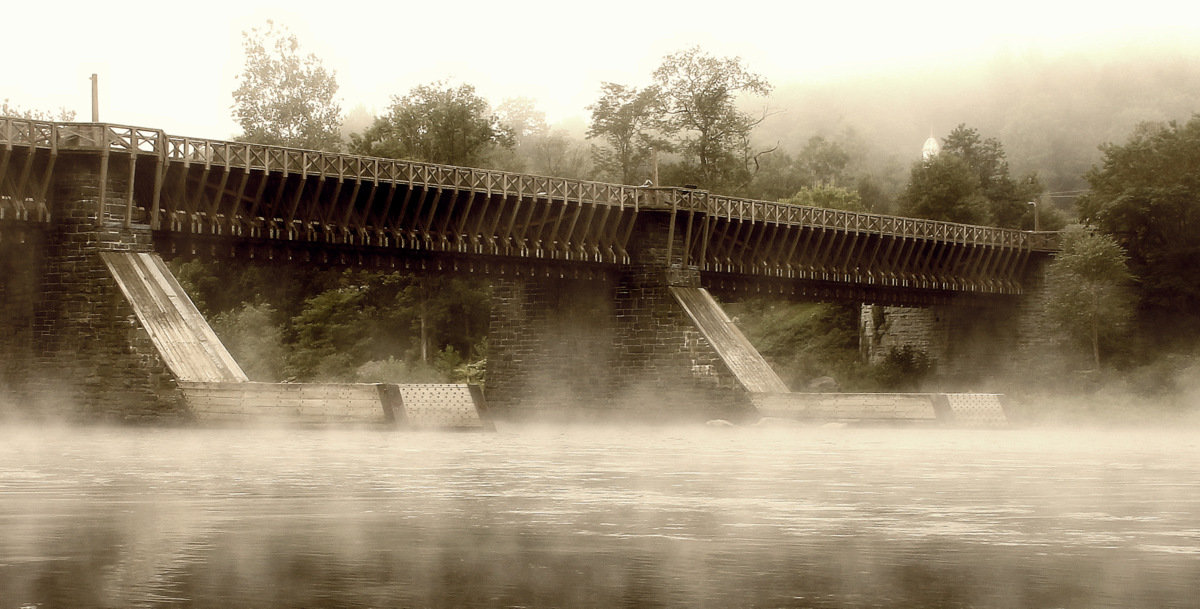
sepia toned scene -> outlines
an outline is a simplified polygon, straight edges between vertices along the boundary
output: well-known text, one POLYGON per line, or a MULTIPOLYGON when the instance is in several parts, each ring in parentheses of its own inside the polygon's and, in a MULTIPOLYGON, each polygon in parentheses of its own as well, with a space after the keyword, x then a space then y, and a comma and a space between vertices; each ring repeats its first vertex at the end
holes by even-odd
POLYGON ((1164 3, 1108 8, 1024 2, 987 8, 948 3, 724 6, 619 2, 585 7, 542 3, 244 3, 17 6, 0 11, 11 53, 0 75, 0 609, 166 607, 810 607, 1066 608, 1199 607, 1200 547, 1200 45, 1200 9, 1164 3))

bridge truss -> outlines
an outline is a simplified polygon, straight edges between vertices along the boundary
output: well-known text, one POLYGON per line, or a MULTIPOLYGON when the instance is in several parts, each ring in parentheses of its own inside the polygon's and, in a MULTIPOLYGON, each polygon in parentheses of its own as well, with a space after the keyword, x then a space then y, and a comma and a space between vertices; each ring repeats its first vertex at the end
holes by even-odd
POLYGON ((193 247, 195 243, 254 244, 373 255, 393 252, 461 260, 497 260, 613 266, 630 263, 629 241, 640 213, 670 213, 670 259, 721 281, 805 281, 899 289, 998 294, 1018 294, 1029 258, 1056 250, 1057 235, 740 199, 680 188, 647 188, 169 135, 160 130, 106 124, 46 122, 0 117, 0 223, 50 223, 49 186, 63 155, 99 155, 99 178, 111 186, 101 190, 95 221, 116 218, 127 226, 148 224, 158 242, 193 247), (105 199, 113 183, 123 184, 123 196, 115 201, 105 199))

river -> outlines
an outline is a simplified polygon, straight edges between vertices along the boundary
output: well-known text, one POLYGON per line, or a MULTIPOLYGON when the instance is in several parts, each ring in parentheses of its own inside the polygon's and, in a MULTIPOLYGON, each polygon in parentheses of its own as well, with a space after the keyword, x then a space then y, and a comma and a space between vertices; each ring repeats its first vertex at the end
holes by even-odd
POLYGON ((494 434, 300 430, 0 428, 0 608, 246 607, 988 607, 1003 608, 1200 607, 1200 434, 1193 430, 1125 431, 650 427, 501 427, 494 434))

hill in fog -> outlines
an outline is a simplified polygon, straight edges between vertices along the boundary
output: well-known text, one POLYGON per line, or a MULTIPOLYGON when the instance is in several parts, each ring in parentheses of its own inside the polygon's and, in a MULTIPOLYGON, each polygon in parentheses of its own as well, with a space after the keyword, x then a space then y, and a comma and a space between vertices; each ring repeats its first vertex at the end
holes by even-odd
POLYGON ((894 189, 904 187, 911 163, 919 158, 922 144, 931 133, 940 139, 961 122, 978 129, 986 137, 996 137, 1003 143, 1015 176, 1037 170, 1049 193, 1086 188, 1082 174, 1100 159, 1099 145, 1106 142, 1124 142, 1137 124, 1144 121, 1186 120, 1200 109, 1200 62, 1193 61, 1195 51, 1125 48, 1098 52, 1078 51, 1053 57, 1036 54, 1001 53, 984 63, 944 69, 910 69, 904 72, 849 75, 845 78, 797 84, 779 83, 768 104, 773 113, 755 133, 761 145, 781 144, 782 149, 795 152, 814 134, 838 141, 857 154, 860 172, 874 174, 894 189))

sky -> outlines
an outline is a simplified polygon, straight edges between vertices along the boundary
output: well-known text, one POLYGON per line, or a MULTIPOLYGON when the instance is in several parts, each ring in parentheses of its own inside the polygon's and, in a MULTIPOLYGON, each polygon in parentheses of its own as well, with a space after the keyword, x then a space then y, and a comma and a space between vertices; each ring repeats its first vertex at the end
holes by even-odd
POLYGON ((1065 2, 1020 0, 1006 2, 934 1, 741 2, 616 0, 575 4, 559 0, 342 2, 219 0, 196 2, 70 2, 9 0, 0 14, 6 60, 0 68, 0 97, 22 108, 75 110, 79 121, 90 120, 90 74, 98 73, 101 121, 162 129, 173 134, 223 139, 241 132, 231 116, 232 93, 243 65, 242 33, 271 19, 296 33, 303 51, 316 54, 325 66, 336 71, 343 111, 362 105, 375 114, 414 86, 438 80, 471 84, 494 105, 509 97, 532 97, 551 123, 584 120, 604 81, 643 86, 665 55, 697 45, 713 55, 736 56, 776 85, 863 77, 895 71, 952 69, 1004 53, 1054 54, 1088 49, 1117 52, 1129 45, 1191 45, 1200 39, 1200 3, 1175 0, 1065 2))

